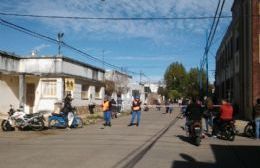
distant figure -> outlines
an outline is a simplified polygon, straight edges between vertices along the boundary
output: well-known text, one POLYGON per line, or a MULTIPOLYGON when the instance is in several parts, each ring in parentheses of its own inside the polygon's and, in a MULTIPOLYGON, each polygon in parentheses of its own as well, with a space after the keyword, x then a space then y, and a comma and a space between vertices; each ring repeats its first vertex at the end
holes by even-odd
POLYGON ((166 100, 165 103, 165 111, 166 109, 165 113, 168 113, 169 111, 169 100, 166 100))
POLYGON ((115 100, 113 99, 110 101, 111 105, 111 117, 113 118, 117 118, 117 105, 115 100))
POLYGON ((253 112, 255 121, 256 127, 256 139, 260 139, 260 98, 258 98, 256 102, 256 105, 254 107, 254 114, 253 112))
POLYGON ((160 111, 160 106, 161 106, 158 100, 156 103, 156 107, 157 111, 160 111))
POLYGON ((173 109, 174 104, 173 100, 169 99, 169 110, 168 110, 171 115, 173 111, 173 109))
POLYGON ((142 101, 141 103, 140 98, 139 96, 135 96, 135 97, 132 103, 132 116, 130 124, 127 126, 131 126, 134 125, 139 126, 140 122, 141 112, 141 107, 142 101), (136 124, 134 123, 135 119, 135 117, 137 114, 137 122, 136 124))
POLYGON ((117 97, 117 112, 120 113, 121 111, 122 105, 122 101, 121 97, 117 97))

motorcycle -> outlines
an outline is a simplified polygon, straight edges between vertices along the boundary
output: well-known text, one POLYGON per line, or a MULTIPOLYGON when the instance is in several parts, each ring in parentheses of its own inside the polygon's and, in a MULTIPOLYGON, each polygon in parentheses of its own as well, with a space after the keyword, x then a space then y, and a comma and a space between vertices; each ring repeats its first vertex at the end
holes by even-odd
POLYGON ((220 128, 216 128, 216 127, 213 128, 213 132, 215 132, 218 138, 219 137, 221 139, 232 141, 236 140, 235 139, 236 130, 235 125, 235 124, 234 120, 230 120, 232 121, 226 121, 221 124, 220 128))
POLYGON ((248 122, 244 129, 244 135, 247 137, 255 137, 256 127, 255 121, 253 120, 252 120, 248 122))
POLYGON ((75 110, 73 111, 68 113, 68 115, 67 116, 64 112, 60 112, 60 114, 52 113, 52 114, 48 119, 48 126, 50 129, 57 128, 67 128, 65 127, 74 128, 82 128, 83 126, 83 121, 81 117, 77 116, 75 110))
POLYGON ((20 109, 19 109, 15 111, 12 105, 10 105, 10 109, 8 113, 8 118, 3 120, 1 124, 2 130, 5 131, 14 131, 16 126, 19 130, 24 130, 25 128, 29 128, 36 131, 40 131, 44 129, 44 120, 43 113, 40 112, 31 114, 27 114, 20 109))
POLYGON ((193 122, 189 125, 188 129, 189 137, 192 138, 193 141, 196 146, 199 146, 201 142, 201 138, 202 130, 201 121, 191 121, 193 122))

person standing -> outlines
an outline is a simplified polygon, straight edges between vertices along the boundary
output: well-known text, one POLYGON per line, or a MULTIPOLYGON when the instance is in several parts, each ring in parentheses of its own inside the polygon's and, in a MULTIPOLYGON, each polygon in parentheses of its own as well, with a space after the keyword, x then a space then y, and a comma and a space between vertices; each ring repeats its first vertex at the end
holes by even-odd
POLYGON ((104 121, 105 121, 103 125, 106 126, 110 126, 111 128, 111 106, 112 108, 111 103, 109 100, 108 96, 105 96, 104 101, 102 105, 102 109, 104 117, 104 121))
POLYGON ((213 123, 212 119, 213 103, 211 99, 212 98, 207 98, 206 104, 205 104, 206 106, 203 117, 204 117, 205 121, 205 132, 207 132, 208 134, 209 130, 209 126, 211 126, 212 128, 213 123))
POLYGON ((166 109, 165 114, 169 112, 169 100, 166 100, 165 103, 165 111, 166 109))
POLYGON ((173 111, 173 107, 174 105, 173 100, 170 99, 169 102, 169 109, 168 110, 171 115, 173 111))
POLYGON ((254 107, 254 116, 256 127, 256 139, 260 139, 260 98, 258 98, 256 102, 256 105, 254 107))
POLYGON ((115 100, 113 98, 111 101, 111 107, 112 105, 111 110, 111 114, 112 120, 114 117, 117 118, 117 105, 115 100))
POLYGON ((117 99, 117 112, 120 114, 122 106, 122 101, 121 97, 118 96, 117 99))
POLYGON ((142 102, 140 100, 139 96, 135 96, 135 97, 132 103, 132 115, 130 124, 127 126, 131 126, 134 125, 139 126, 140 122, 141 112, 141 106, 142 102), (137 115, 137 122, 136 124, 134 123, 136 115, 137 115))

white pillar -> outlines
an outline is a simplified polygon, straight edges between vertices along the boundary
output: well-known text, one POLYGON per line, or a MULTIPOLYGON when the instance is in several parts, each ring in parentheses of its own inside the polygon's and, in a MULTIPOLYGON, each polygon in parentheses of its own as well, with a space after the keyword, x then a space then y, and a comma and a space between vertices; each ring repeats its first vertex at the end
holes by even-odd
POLYGON ((25 96, 26 89, 25 84, 25 76, 24 74, 20 74, 19 77, 19 103, 20 101, 19 106, 24 106, 25 104, 26 99, 25 96))

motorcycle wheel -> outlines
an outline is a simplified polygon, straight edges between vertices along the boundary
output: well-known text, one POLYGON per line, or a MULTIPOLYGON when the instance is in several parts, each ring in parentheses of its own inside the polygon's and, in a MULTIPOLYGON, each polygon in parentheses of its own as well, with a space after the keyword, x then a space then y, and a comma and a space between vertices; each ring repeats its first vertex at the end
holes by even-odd
POLYGON ((226 140, 233 141, 235 140, 235 135, 232 127, 228 126, 225 128, 224 136, 226 140))
POLYGON ((77 126, 79 128, 83 128, 84 122, 83 124, 83 119, 79 117, 78 119, 77 117, 77 123, 78 121, 77 126))
POLYGON ((43 121, 42 120, 40 121, 36 122, 38 123, 33 123, 39 125, 35 127, 34 125, 32 128, 32 130, 37 131, 42 131, 43 130, 45 126, 43 121))
POLYGON ((247 124, 245 128, 244 129, 244 135, 247 137, 254 137, 254 133, 253 126, 251 124, 247 124))
POLYGON ((195 145, 198 146, 199 146, 201 141, 200 137, 195 137, 195 145))
POLYGON ((14 130, 14 129, 11 125, 8 120, 3 120, 1 124, 1 126, 2 130, 6 132, 6 131, 10 131, 14 130))

